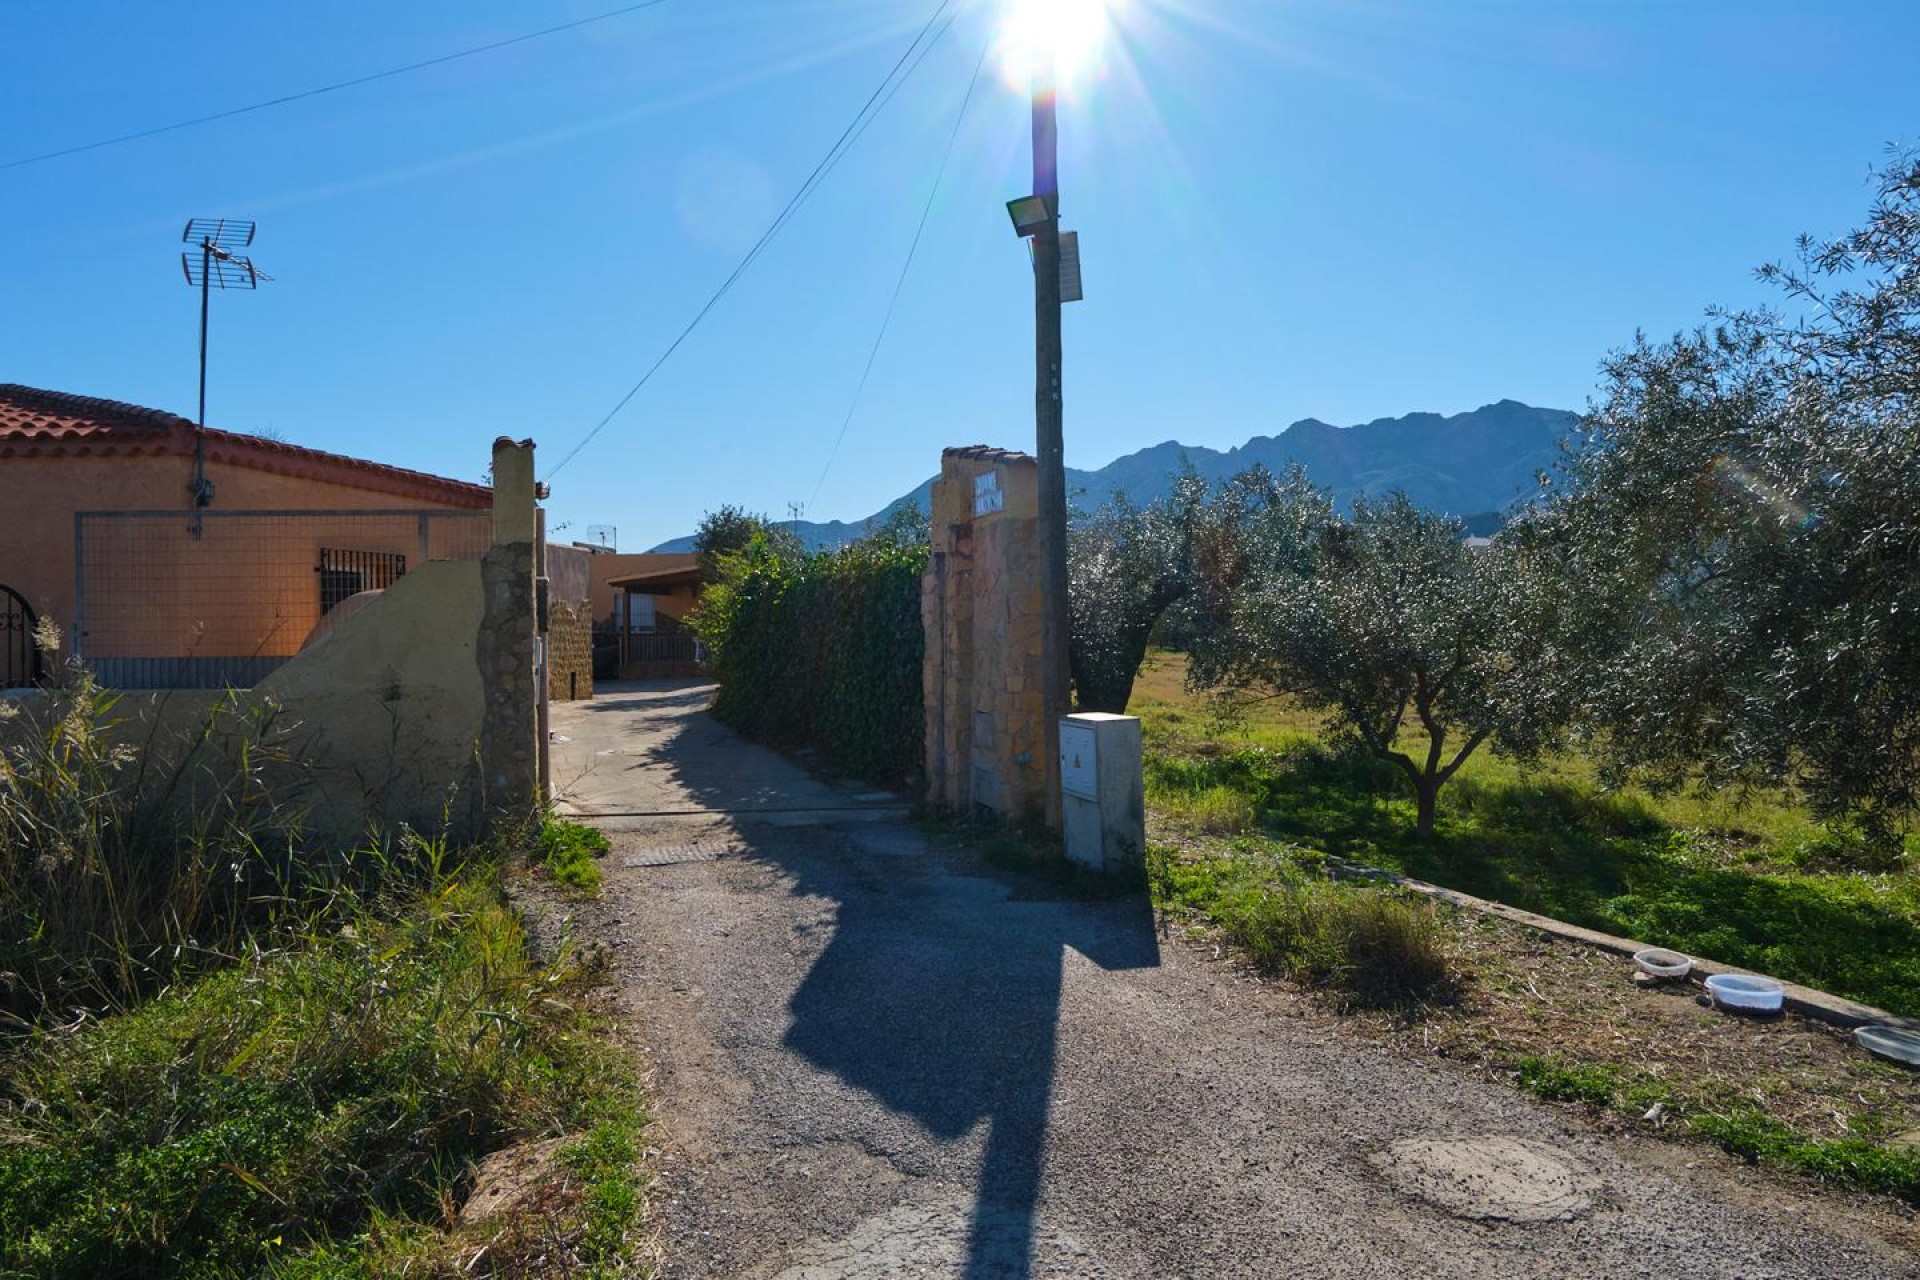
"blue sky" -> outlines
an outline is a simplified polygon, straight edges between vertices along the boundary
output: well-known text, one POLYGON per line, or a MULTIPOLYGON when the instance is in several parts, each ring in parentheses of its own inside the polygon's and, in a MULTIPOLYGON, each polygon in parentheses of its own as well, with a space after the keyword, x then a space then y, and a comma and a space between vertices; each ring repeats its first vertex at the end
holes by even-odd
MULTIPOLYGON (((1910 58, 1920 43, 1920 7, 1909 3, 1347 0, 1120 0, 1102 67, 1061 104, 1063 223, 1082 232, 1087 299, 1066 309, 1067 461, 1085 467, 1169 438, 1221 448, 1311 415, 1342 424, 1419 409, 1455 412, 1503 397, 1582 408, 1609 347, 1693 323, 1707 304, 1758 301, 1751 267, 1789 252, 1794 235, 1856 226, 1885 142, 1920 142, 1910 58)), ((254 295, 215 296, 209 423, 446 474, 477 478, 494 435, 534 436, 549 467, 612 407, 719 284, 899 55, 938 0, 668 0, 658 7, 443 66, 210 126, 0 172, 0 231, 11 248, 0 328, 0 379, 194 412, 197 297, 178 275, 179 227, 189 215, 257 218, 256 260, 277 279, 254 295)), ((1025 98, 991 71, 973 101, 884 348, 839 453, 821 478, 999 0, 970 0, 960 19, 795 220, 646 389, 553 480, 555 525, 616 524, 629 551, 684 532, 721 502, 821 519, 862 517, 931 473, 946 444, 1032 445, 1031 277, 1002 205, 1029 186, 1025 98)), ((11 5, 0 25, 0 161, 325 84, 616 7, 616 0, 546 3, 108 4, 11 5)))

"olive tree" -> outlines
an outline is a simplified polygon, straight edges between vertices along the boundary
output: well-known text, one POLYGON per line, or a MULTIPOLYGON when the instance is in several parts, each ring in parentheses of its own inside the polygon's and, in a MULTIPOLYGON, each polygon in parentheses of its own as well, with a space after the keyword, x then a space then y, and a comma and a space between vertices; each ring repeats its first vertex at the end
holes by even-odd
POLYGON ((1767 310, 1716 314, 1711 325, 1656 345, 1642 338, 1607 360, 1603 392, 1538 524, 1537 545, 1556 548, 1568 576, 1592 591, 1592 606, 1573 601, 1563 641, 1595 655, 1584 708, 1616 770, 1666 783, 1797 785, 1823 817, 1853 821, 1886 854, 1920 802, 1920 157, 1901 154, 1879 176, 1878 197, 1865 228, 1833 242, 1802 240, 1797 265, 1764 267, 1759 275, 1782 286, 1797 316, 1767 310))
POLYGON ((1189 590, 1188 533, 1207 490, 1203 481, 1190 472, 1179 478, 1171 494, 1141 509, 1121 494, 1072 526, 1069 535, 1070 662, 1080 710, 1124 713, 1156 622, 1189 590))
POLYGON ((1431 838, 1440 791, 1477 749, 1490 741, 1524 759, 1555 743, 1564 717, 1561 672, 1530 615, 1560 594, 1528 578, 1535 564, 1525 548, 1469 547, 1457 520, 1418 509, 1402 495, 1357 501, 1345 516, 1297 471, 1279 478, 1243 476, 1211 507, 1195 540, 1197 637, 1189 672, 1194 685, 1236 698, 1283 695, 1324 716, 1334 737, 1395 765, 1415 798, 1419 835, 1431 838))
POLYGON ((764 515, 752 513, 736 505, 728 504, 704 515, 694 535, 693 549, 705 579, 712 583, 723 576, 725 561, 744 552, 758 540, 768 553, 783 559, 796 559, 805 555, 805 549, 791 529, 775 524, 764 515))

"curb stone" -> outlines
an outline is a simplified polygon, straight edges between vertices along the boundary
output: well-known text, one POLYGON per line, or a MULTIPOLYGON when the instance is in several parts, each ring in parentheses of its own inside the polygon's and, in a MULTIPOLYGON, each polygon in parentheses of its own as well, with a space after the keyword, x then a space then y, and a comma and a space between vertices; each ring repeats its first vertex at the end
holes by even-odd
MULTIPOLYGON (((1576 942, 1629 958, 1651 945, 1615 936, 1413 878, 1334 859, 1327 860, 1337 878, 1382 880, 1416 893, 1465 909, 1505 919, 1561 939, 1576 942)), ((1778 978, 1784 989, 1784 1011, 1847 1029, 1877 1023, 1920 1034, 1920 1021, 1778 978)), ((1693 968, 1686 981, 1699 986, 1698 980, 1721 973, 1771 977, 1755 971, 1695 957, 1693 968)))

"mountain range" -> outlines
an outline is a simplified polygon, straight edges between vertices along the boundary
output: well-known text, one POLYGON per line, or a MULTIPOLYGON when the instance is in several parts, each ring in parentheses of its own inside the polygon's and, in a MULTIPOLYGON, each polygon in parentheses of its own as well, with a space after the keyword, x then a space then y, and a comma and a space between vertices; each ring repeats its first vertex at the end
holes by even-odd
MULTIPOLYGON (((1474 519, 1476 533, 1497 522, 1487 517, 1507 510, 1532 490, 1536 473, 1554 465, 1560 442, 1579 420, 1576 413, 1504 400, 1452 416, 1418 412, 1342 428, 1309 417, 1273 436, 1257 436, 1227 451, 1169 441, 1129 454, 1093 471, 1067 468, 1069 499, 1081 509, 1094 509, 1119 492, 1141 506, 1167 493, 1185 461, 1209 482, 1218 482, 1258 464, 1276 472, 1296 462, 1344 507, 1358 495, 1379 496, 1399 489, 1422 508, 1474 519)), ((910 504, 928 510, 931 478, 861 521, 793 521, 790 526, 809 548, 833 547, 855 539, 899 508, 910 504)), ((691 550, 691 534, 651 548, 657 552, 691 550)))

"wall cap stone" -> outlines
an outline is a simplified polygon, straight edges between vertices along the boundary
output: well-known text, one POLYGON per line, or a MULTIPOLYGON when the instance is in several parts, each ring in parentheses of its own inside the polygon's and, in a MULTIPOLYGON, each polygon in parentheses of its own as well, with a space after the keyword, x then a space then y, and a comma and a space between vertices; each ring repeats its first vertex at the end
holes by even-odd
POLYGON ((947 448, 943 450, 943 461, 948 458, 970 460, 990 461, 1010 465, 1037 465, 1037 460, 1030 454, 983 445, 947 448))

